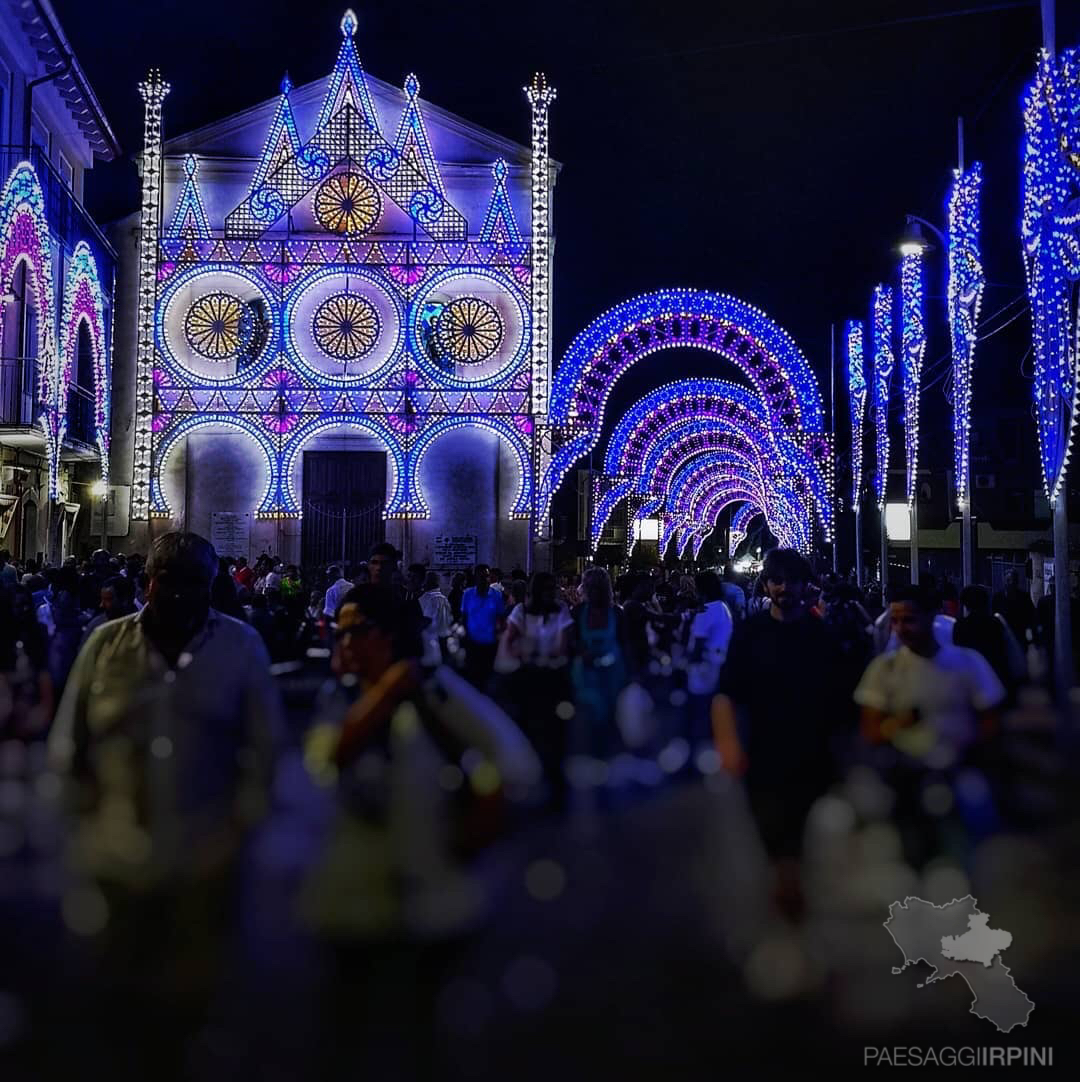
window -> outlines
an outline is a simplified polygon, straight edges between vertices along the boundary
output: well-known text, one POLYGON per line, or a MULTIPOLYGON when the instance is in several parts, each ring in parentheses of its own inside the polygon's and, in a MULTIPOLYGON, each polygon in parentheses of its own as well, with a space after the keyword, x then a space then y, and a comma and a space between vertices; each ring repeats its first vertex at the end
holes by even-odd
POLYGON ((64 154, 60 151, 59 156, 59 170, 62 178, 69 191, 74 193, 74 171, 73 167, 64 154))

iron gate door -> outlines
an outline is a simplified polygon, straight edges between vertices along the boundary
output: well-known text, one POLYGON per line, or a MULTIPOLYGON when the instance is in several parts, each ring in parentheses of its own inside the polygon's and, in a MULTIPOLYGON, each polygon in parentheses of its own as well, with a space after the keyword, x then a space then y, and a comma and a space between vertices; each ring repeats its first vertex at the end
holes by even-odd
POLYGON ((384 538, 383 512, 386 498, 386 454, 378 451, 305 451, 303 457, 302 562, 306 568, 315 570, 331 563, 343 561, 352 565, 366 559, 373 545, 384 538))

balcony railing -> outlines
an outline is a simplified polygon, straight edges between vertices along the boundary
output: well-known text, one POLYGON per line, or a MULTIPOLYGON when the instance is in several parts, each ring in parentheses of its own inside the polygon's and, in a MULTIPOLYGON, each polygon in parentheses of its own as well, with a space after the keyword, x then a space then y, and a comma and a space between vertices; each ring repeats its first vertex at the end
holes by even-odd
POLYGON ((115 273, 116 253, 97 225, 75 197, 71 189, 39 147, 31 147, 29 153, 21 146, 0 144, 0 186, 4 183, 17 164, 28 159, 34 168, 43 191, 46 218, 51 232, 69 254, 80 241, 86 241, 95 257, 102 286, 107 297, 111 295, 115 273))
POLYGON ((38 400, 39 380, 39 360, 35 357, 0 357, 0 425, 36 426, 41 413, 41 404, 38 400))

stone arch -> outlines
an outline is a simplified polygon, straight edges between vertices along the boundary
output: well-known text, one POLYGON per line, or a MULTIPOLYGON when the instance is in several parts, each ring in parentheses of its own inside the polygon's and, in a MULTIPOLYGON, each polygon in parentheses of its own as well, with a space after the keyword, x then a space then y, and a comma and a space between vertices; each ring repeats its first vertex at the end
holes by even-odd
POLYGON ((533 474, 525 434, 513 425, 498 417, 476 414, 445 417, 423 429, 414 439, 406 454, 407 463, 402 482, 397 487, 388 507, 388 516, 394 514, 403 517, 426 518, 431 513, 418 483, 420 463, 438 438, 454 428, 465 427, 483 428, 495 433, 514 455, 519 471, 519 488, 508 516, 512 519, 529 519, 533 496, 533 474))
POLYGON ((223 426, 238 429, 250 438, 263 453, 266 472, 266 484, 257 508, 257 513, 266 513, 275 510, 274 502, 279 482, 277 447, 271 437, 257 426, 231 414, 196 414, 188 417, 165 431, 155 443, 151 476, 151 512, 159 516, 166 516, 173 513, 163 491, 162 479, 165 469, 180 440, 193 432, 203 428, 223 426))
POLYGON ((287 443, 280 455, 280 464, 277 480, 276 509, 286 515, 300 515, 300 506, 292 481, 296 461, 305 444, 317 436, 335 428, 353 428, 378 440, 385 446, 392 466, 391 492, 386 511, 388 516, 396 494, 401 492, 407 468, 405 456, 392 430, 368 416, 352 414, 328 414, 312 419, 289 434, 287 443))

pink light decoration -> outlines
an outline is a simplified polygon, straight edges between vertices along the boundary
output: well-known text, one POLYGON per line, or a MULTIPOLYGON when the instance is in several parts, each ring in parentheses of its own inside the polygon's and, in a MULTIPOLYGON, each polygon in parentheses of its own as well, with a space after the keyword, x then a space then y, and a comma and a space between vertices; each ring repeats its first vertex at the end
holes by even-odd
POLYGON ((167 279, 172 275, 176 268, 175 262, 163 262, 158 266, 157 273, 157 280, 160 282, 167 279))
POLYGON ((277 285, 288 285, 295 279, 301 269, 298 264, 291 262, 282 263, 267 263, 263 265, 263 270, 268 280, 277 285))
POLYGON ((427 275, 427 269, 424 265, 414 264, 403 265, 399 264, 392 264, 388 268, 391 277, 401 285, 410 286, 419 282, 427 275))

